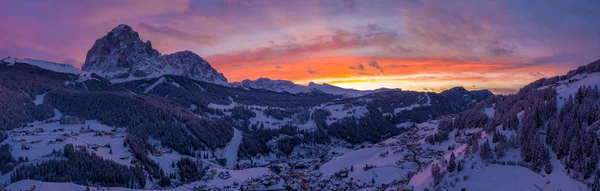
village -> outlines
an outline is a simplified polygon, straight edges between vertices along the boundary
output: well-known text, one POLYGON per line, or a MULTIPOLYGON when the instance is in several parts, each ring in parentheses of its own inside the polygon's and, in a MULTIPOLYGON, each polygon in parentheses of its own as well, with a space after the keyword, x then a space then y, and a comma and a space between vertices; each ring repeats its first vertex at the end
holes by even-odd
MULTIPOLYGON (((291 189, 304 190, 308 189, 315 190, 356 190, 360 189, 369 190, 383 190, 394 188, 401 190, 412 191, 413 187, 408 184, 413 175, 423 170, 431 163, 442 158, 449 152, 448 148, 453 148, 460 144, 457 140, 441 145, 431 145, 425 142, 425 136, 435 132, 437 127, 436 121, 425 124, 421 124, 409 127, 406 132, 377 144, 366 144, 344 153, 333 151, 316 152, 323 155, 316 157, 308 154, 307 150, 313 151, 321 151, 311 146, 298 147, 293 157, 283 160, 272 161, 263 165, 245 163, 239 167, 245 170, 268 167, 269 171, 251 178, 243 182, 234 182, 225 188, 238 189, 275 189, 284 180, 291 189), (399 174, 402 178, 384 178, 385 172, 393 171, 399 174), (343 166, 347 164, 362 164, 343 166)), ((216 178, 225 179, 230 177, 229 172, 218 172, 214 170, 208 172, 202 181, 210 182, 216 178)), ((218 191, 217 187, 201 187, 201 189, 214 189, 218 191)))
MULTIPOLYGON (((219 156, 198 156, 198 166, 206 168, 206 173, 201 180, 190 184, 191 188, 198 190, 231 190, 284 189, 286 184, 289 188, 303 190, 307 188, 332 190, 347 189, 385 190, 389 188, 397 188, 401 190, 412 190, 408 184, 413 175, 423 170, 431 163, 441 158, 448 152, 448 148, 454 148, 458 144, 462 142, 465 137, 459 137, 442 145, 431 145, 425 142, 425 137, 436 131, 438 123, 434 122, 409 126, 404 133, 376 144, 365 144, 357 145, 352 149, 348 149, 349 145, 345 142, 333 141, 341 149, 319 145, 301 145, 297 147, 291 157, 276 160, 238 161, 233 169, 226 169, 218 162, 219 156), (394 172, 401 178, 384 176, 390 172, 394 172)), ((125 129, 105 126, 95 121, 80 120, 76 117, 65 117, 41 122, 11 131, 10 143, 13 148, 16 157, 21 157, 29 161, 42 160, 43 156, 53 150, 59 151, 66 143, 73 143, 77 149, 94 152, 98 155, 124 165, 132 165, 133 158, 130 150, 122 144, 126 135, 125 129)), ((166 172, 177 172, 177 169, 168 169, 169 163, 183 156, 163 147, 158 143, 154 143, 151 152, 153 159, 161 163, 166 172)))

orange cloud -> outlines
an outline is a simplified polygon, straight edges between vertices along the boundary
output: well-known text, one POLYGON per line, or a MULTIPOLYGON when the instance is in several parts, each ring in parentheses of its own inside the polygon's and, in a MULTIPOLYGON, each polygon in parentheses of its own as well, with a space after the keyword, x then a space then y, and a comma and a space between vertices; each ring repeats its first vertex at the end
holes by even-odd
POLYGON ((516 91, 519 87, 539 78, 563 73, 590 60, 597 59, 596 28, 598 22, 597 15, 584 10, 591 6, 572 7, 569 3, 558 3, 542 7, 534 3, 518 3, 529 8, 514 10, 512 2, 504 1, 475 3, 464 1, 449 3, 429 0, 415 1, 384 1, 377 3, 362 1, 258 1, 237 0, 220 2, 179 0, 173 1, 122 1, 82 2, 65 0, 60 2, 7 1, 5 10, 0 15, 0 21, 5 27, 0 28, 0 56, 28 57, 59 62, 63 61, 77 66, 83 62, 87 51, 96 40, 119 23, 129 24, 139 31, 142 39, 152 41, 155 48, 165 54, 188 49, 199 54, 232 81, 264 77, 289 80, 305 84, 312 81, 360 89, 372 89, 382 87, 394 87, 423 91, 437 91, 459 85, 472 89, 486 88, 503 93, 516 91), (55 11, 64 8, 71 11, 55 11), (19 10, 36 10, 31 12, 24 12, 19 10))
POLYGON ((541 77, 559 74, 561 70, 556 68, 540 66, 533 66, 520 68, 506 69, 505 66, 511 63, 458 62, 450 60, 420 59, 384 58, 362 57, 319 57, 290 62, 283 62, 282 67, 273 67, 273 63, 280 61, 276 60, 264 63, 254 62, 226 67, 222 66, 218 69, 226 75, 230 81, 240 81, 244 79, 254 79, 267 76, 273 79, 281 79, 290 80, 300 84, 307 84, 312 81, 318 83, 327 83, 344 87, 358 89, 397 88, 420 91, 440 91, 457 86, 463 86, 468 89, 489 89, 497 93, 511 93, 517 91, 520 87, 541 77), (381 69, 385 69, 385 74, 380 73, 379 68, 365 67, 363 71, 356 71, 357 63, 366 63, 376 60, 381 69))

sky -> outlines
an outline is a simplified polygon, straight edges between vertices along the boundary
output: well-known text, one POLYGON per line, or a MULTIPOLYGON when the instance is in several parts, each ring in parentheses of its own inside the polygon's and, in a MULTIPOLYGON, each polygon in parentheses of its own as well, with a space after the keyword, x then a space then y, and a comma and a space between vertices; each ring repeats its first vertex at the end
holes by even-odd
POLYGON ((80 68, 85 61, 86 54, 94 42, 119 24, 131 25, 144 41, 149 40, 163 55, 185 50, 196 52, 232 82, 263 77, 288 80, 301 84, 326 83, 353 89, 399 88, 409 90, 438 92, 456 86, 462 86, 469 90, 487 89, 500 94, 514 93, 521 87, 539 78, 555 76, 600 58, 600 0, 509 0, 495 1, 461 0, 457 1, 435 0, 249 0, 204 0, 200 1, 182 0, 114 0, 92 1, 69 0, 51 1, 24 1, 2 0, 0 4, 0 57, 32 58, 70 64, 80 68))

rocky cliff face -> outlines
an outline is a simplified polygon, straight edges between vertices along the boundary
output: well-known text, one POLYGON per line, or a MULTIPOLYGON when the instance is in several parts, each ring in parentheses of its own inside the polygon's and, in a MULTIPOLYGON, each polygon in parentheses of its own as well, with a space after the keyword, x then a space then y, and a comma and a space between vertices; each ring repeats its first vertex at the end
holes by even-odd
POLYGON ((153 48, 150 40, 144 43, 136 32, 129 25, 119 25, 111 31, 105 36, 97 40, 87 54, 82 70, 90 72, 96 73, 114 82, 121 82, 147 78, 158 77, 167 74, 178 75, 197 80, 224 85, 229 85, 226 78, 220 73, 210 66, 210 64, 199 56, 189 51, 185 51, 167 55, 161 55, 157 50, 153 48))
POLYGON ((222 73, 217 72, 208 62, 196 54, 190 51, 184 51, 162 56, 162 62, 167 71, 176 71, 169 74, 172 74, 183 76, 187 78, 208 82, 223 85, 229 86, 228 82, 222 73))

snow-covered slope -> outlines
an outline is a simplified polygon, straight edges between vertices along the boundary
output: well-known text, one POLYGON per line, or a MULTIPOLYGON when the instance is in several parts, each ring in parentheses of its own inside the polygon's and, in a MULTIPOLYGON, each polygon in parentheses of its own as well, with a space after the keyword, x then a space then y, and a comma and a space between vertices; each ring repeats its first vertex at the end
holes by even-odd
POLYGON ((556 95, 557 102, 557 107, 559 111, 570 96, 575 96, 579 88, 588 86, 592 87, 596 87, 600 88, 600 73, 580 73, 582 74, 577 74, 567 79, 558 81, 552 84, 539 87, 538 90, 549 88, 556 88, 557 97, 556 95))
MULTIPOLYGON (((62 183, 49 182, 45 182, 30 180, 22 180, 7 186, 8 189, 17 191, 20 190, 29 190, 29 189, 37 191, 83 191, 87 189, 88 187, 84 186, 66 182, 62 183)), ((137 189, 131 189, 119 187, 112 187, 108 188, 104 187, 89 187, 91 190, 100 190, 104 189, 112 191, 134 191, 137 189)), ((189 188, 181 186, 183 187, 179 187, 169 190, 172 191, 186 191, 190 190, 189 188)), ((151 189, 147 191, 152 191, 151 189)))
POLYGON ((98 74, 116 83, 140 79, 159 77, 166 74, 178 75, 197 80, 228 86, 227 79, 220 73, 210 66, 208 62, 192 52, 188 51, 177 52, 169 55, 161 55, 157 50, 153 48, 150 41, 144 43, 136 32, 129 25, 119 25, 111 31, 105 36, 97 40, 87 54, 85 63, 81 69, 98 74))
POLYGON ((365 91, 358 90, 352 89, 347 89, 335 86, 328 84, 318 84, 311 81, 307 86, 296 84, 290 81, 282 80, 274 80, 267 78, 260 78, 256 80, 251 80, 247 79, 235 84, 240 87, 265 90, 277 92, 286 92, 294 94, 302 93, 319 92, 334 95, 342 95, 348 97, 355 97, 362 96, 367 94, 379 92, 393 90, 391 89, 381 89, 365 91))
POLYGON ((71 65, 51 62, 26 58, 21 59, 19 58, 8 57, 0 61, 0 65, 15 66, 16 63, 26 64, 38 67, 43 69, 66 74, 73 75, 72 81, 65 81, 65 84, 71 84, 88 80, 98 80, 98 77, 93 75, 89 72, 82 71, 76 68, 71 65))
POLYGON ((53 71, 62 73, 75 74, 80 74, 85 73, 80 70, 70 65, 66 64, 55 63, 46 61, 37 60, 25 58, 22 59, 9 57, 0 61, 0 64, 4 63, 10 66, 12 66, 16 63, 23 63, 39 67, 45 69, 53 71))
POLYGON ((237 162, 239 147, 242 140, 243 136, 242 132, 239 130, 234 128, 234 135, 231 142, 228 144, 226 148, 226 152, 227 164, 226 163, 227 168, 232 169, 234 168, 235 162, 237 162))
POLYGON ((577 92, 579 88, 585 86, 600 87, 600 73, 586 73, 584 74, 579 74, 574 76, 567 80, 560 81, 556 84, 557 100, 557 107, 560 109, 565 102, 570 96, 574 96, 577 92))
POLYGON ((491 191, 514 190, 571 190, 575 191, 580 190, 587 190, 587 186, 564 175, 560 176, 554 174, 548 175, 542 175, 534 172, 529 169, 519 166, 510 166, 493 164, 488 166, 482 166, 481 168, 469 169, 468 167, 462 177, 456 176, 460 181, 456 182, 455 188, 469 188, 466 190, 487 190, 491 191), (468 179, 464 180, 465 175, 468 179))

